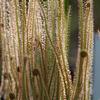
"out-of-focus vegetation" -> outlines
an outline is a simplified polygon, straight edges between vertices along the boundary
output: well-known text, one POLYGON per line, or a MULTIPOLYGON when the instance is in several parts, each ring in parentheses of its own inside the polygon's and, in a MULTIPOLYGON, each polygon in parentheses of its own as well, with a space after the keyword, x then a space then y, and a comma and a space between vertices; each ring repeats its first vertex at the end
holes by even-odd
MULTIPOLYGON (((99 14, 100 10, 100 0, 95 0, 93 1, 94 7, 93 5, 94 17, 94 29, 96 33, 99 28, 100 30, 100 22, 99 24, 100 16, 100 12, 99 14)), ((75 18, 73 23, 73 32, 77 33, 77 24, 76 23, 78 22, 74 22, 77 21, 77 12, 78 6, 76 6, 77 4, 77 0, 70 0, 70 4, 72 5, 73 11, 72 9, 73 16, 71 16, 75 18)))
POLYGON ((99 23, 100 17, 100 0, 94 0, 94 26, 96 33, 99 28, 100 30, 100 21, 99 23))

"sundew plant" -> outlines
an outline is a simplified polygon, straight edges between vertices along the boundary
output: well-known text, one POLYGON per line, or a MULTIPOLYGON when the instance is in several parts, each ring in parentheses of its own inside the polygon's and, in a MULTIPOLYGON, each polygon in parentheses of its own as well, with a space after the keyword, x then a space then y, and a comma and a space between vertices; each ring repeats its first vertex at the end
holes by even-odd
POLYGON ((93 44, 93 0, 77 0, 78 14, 78 37, 78 51, 76 61, 74 74, 70 74, 72 73, 70 69, 71 67, 68 60, 69 56, 68 52, 70 52, 70 44, 73 44, 70 37, 71 33, 71 19, 73 18, 71 15, 72 10, 71 7, 70 0, 0 0, 0 100, 91 100, 92 82, 92 74, 93 44))

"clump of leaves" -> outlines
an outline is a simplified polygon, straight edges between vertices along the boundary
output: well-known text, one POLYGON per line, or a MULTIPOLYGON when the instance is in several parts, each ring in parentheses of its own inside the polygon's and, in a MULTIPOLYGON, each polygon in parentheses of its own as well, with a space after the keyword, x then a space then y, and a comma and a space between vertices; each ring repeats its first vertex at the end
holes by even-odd
POLYGON ((1 36, 1 28, 2 24, 0 22, 0 42, 0 48, 0 53, 2 53, 2 57, 0 56, 0 60, 2 58, 2 66, 0 62, 0 68, 2 68, 2 72, 0 72, 1 77, 1 86, 0 93, 4 93, 6 99, 27 100, 78 100, 82 99, 86 100, 90 100, 90 89, 89 85, 90 79, 90 72, 92 63, 93 43, 93 7, 92 0, 78 0, 79 14, 79 46, 77 55, 76 70, 74 76, 72 76, 68 60, 68 54, 69 46, 71 41, 70 40, 69 35, 71 35, 71 14, 72 10, 71 9, 71 5, 69 5, 69 0, 55 0, 57 1, 51 0, 10 0, 12 1, 1 0, 0 7, 3 6, 4 9, 0 8, 0 15, 2 12, 2 17, 0 17, 3 21, 3 25, 4 29, 2 31, 3 34, 1 36), (4 77, 1 76, 4 75, 4 77), (72 78, 70 78, 73 77, 73 81, 72 78))

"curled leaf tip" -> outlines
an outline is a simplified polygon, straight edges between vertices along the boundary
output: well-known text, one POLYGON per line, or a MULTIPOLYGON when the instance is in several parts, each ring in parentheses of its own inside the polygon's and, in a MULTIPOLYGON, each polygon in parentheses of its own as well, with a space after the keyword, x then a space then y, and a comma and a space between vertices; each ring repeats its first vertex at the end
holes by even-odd
POLYGON ((5 80, 9 78, 10 74, 6 72, 4 74, 4 78, 5 80))
POLYGON ((19 66, 17 68, 17 72, 21 72, 21 70, 19 66))
POLYGON ((33 75, 34 76, 38 76, 40 73, 38 69, 37 68, 33 69, 33 73, 32 71, 33 75))
POLYGON ((83 58, 88 56, 88 54, 86 50, 82 50, 80 53, 80 56, 83 57, 83 58))
POLYGON ((14 100, 15 98, 15 94, 13 93, 9 93, 9 96, 10 100, 14 100))

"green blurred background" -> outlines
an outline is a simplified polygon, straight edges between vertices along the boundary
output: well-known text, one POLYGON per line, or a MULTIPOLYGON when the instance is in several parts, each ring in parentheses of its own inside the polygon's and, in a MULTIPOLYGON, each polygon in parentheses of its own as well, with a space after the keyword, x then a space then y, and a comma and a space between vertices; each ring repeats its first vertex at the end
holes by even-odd
POLYGON ((99 28, 100 30, 100 0, 94 0, 94 28, 96 32, 99 28))
MULTIPOLYGON (((96 32, 99 28, 100 30, 100 0, 93 0, 93 3, 94 7, 93 5, 94 11, 94 29, 96 32)), ((77 15, 78 11, 77 13, 78 9, 77 2, 79 0, 69 0, 69 2, 72 6, 72 12, 73 26, 74 26, 73 29, 74 30, 78 29, 76 28, 77 26, 77 15)))
MULTIPOLYGON (((69 55, 69 62, 71 67, 70 67, 72 71, 73 72, 74 72, 76 60, 77 54, 78 43, 79 45, 78 40, 78 36, 79 32, 78 27, 78 5, 77 7, 78 3, 77 5, 78 1, 77 3, 78 0, 69 0, 69 4, 71 5, 71 10, 72 8, 71 12, 72 10, 71 15, 71 23, 70 28, 71 26, 71 31, 69 35, 70 39, 71 43, 70 41, 71 44, 68 46, 70 46, 69 55)), ((94 7, 93 5, 94 11, 93 9, 94 13, 93 11, 94 15, 94 32, 95 34, 98 30, 99 28, 100 30, 100 0, 93 0, 93 3, 94 7)))

